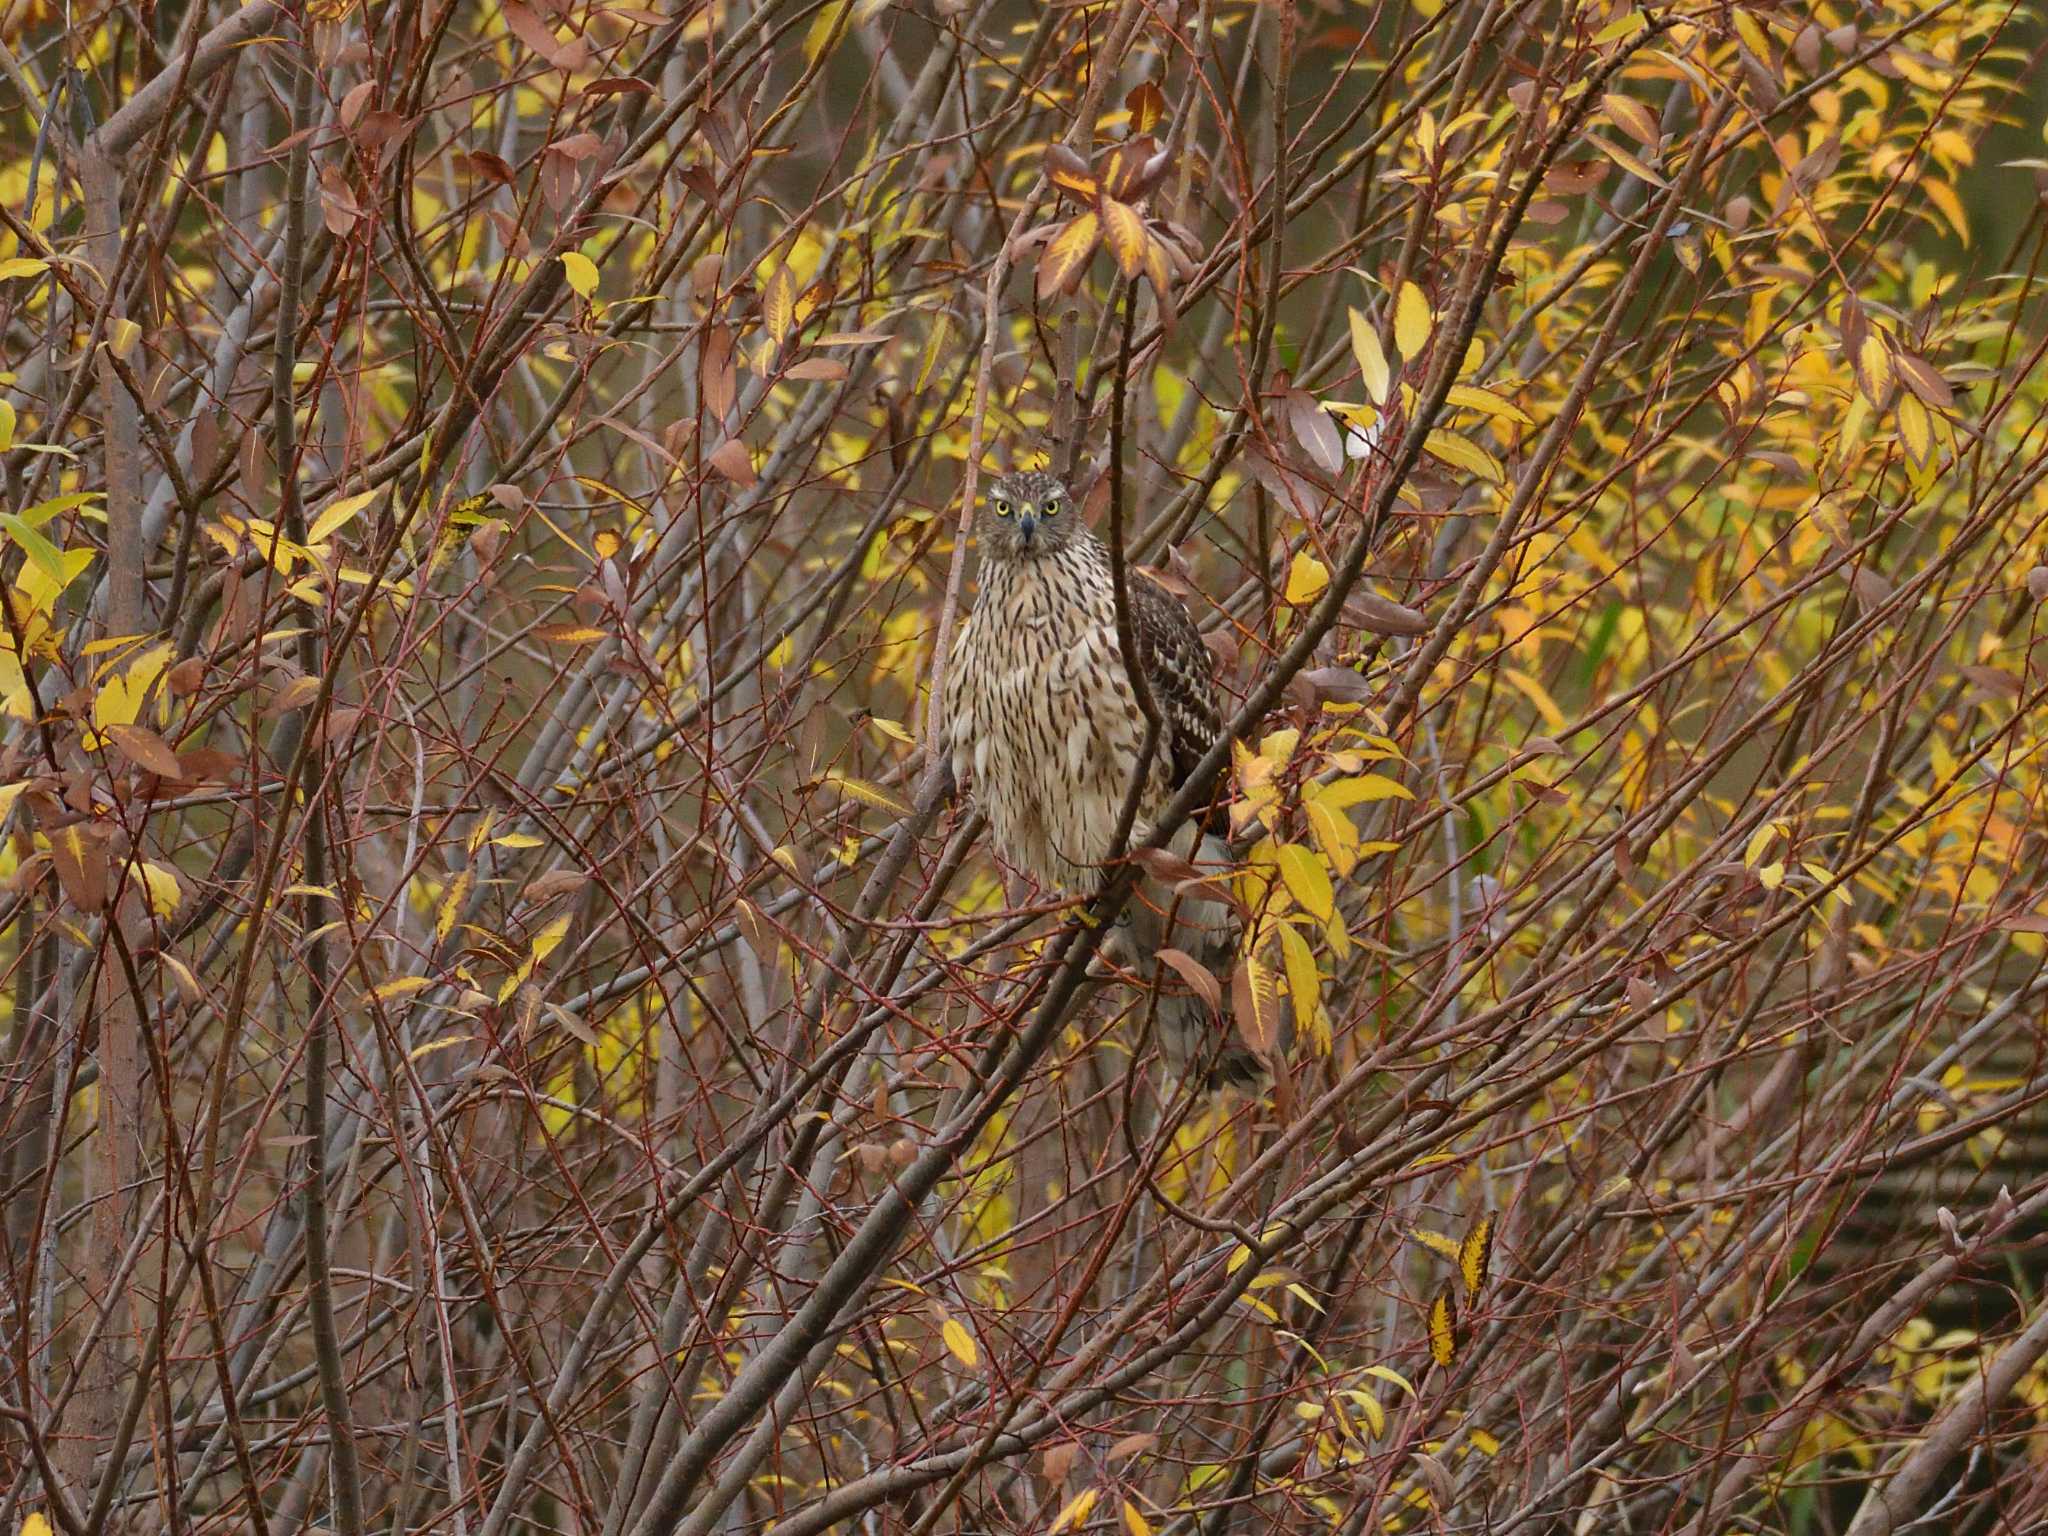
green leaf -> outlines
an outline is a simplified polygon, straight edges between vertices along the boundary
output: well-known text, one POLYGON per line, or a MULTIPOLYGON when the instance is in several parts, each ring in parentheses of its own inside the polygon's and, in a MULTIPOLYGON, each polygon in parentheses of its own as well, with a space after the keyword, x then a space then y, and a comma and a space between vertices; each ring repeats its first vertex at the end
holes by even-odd
POLYGON ((20 516, 15 514, 0 514, 0 525, 22 548, 27 556, 54 582, 61 584, 66 580, 62 555, 55 545, 20 516))

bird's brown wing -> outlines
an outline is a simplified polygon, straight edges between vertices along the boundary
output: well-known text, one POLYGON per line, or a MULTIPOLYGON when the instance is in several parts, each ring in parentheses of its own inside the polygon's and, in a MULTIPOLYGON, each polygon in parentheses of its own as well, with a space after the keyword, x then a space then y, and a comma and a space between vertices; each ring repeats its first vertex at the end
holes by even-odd
POLYGON ((1164 718, 1173 789, 1183 786, 1224 726, 1214 675, 1212 658, 1187 610, 1178 599, 1141 571, 1132 571, 1128 587, 1132 618, 1145 677, 1164 718))

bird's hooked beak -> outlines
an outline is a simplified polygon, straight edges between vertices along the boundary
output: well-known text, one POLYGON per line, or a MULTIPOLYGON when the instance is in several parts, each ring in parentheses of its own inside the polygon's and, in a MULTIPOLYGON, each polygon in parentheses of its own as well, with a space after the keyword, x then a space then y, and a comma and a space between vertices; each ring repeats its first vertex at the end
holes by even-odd
POLYGON ((1020 540, 1026 548, 1032 545, 1038 523, 1038 519, 1030 507, 1019 508, 1017 516, 1017 524, 1020 540))

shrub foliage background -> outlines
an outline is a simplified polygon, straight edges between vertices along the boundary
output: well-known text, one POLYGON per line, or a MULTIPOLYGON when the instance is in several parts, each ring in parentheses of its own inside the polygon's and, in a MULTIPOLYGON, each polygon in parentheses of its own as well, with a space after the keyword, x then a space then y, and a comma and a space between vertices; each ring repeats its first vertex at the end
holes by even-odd
POLYGON ((1994 0, 1852 5, 918 0, 406 0, 102 5, 26 0, 0 14, 5 893, 0 895, 0 1529, 12 1531, 679 1532, 1766 1531, 2019 1530, 2048 1519, 2041 829, 2044 172, 2035 18, 1994 0), (931 675, 972 589, 976 485, 1007 464, 1051 464, 1197 614, 1239 720, 1219 758, 1249 936, 1231 976, 1200 977, 1279 1069, 1263 1101, 1186 1095, 1156 1068, 1139 985, 1086 981, 1101 921, 1005 878, 926 750, 931 675))

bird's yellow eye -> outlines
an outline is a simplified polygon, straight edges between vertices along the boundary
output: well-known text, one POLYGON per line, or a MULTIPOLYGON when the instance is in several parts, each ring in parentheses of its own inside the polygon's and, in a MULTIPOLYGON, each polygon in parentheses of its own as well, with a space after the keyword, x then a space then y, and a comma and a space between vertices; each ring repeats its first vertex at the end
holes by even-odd
POLYGON ((1061 505, 1059 497, 1052 497, 1045 502, 1041 510, 1044 516, 1051 517, 1058 515, 1061 505))
POLYGON ((998 499, 995 503, 995 510, 1000 517, 1007 517, 1011 515, 1012 508, 1009 501, 1005 499, 998 499))

